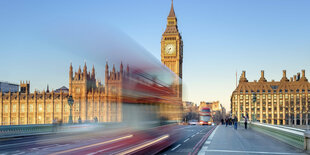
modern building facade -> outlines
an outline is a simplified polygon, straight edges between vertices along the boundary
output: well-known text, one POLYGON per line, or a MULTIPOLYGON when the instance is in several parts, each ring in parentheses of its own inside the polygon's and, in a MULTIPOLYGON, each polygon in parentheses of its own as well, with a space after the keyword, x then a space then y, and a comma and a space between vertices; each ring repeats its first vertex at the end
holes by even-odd
POLYGON ((241 76, 237 88, 233 92, 231 98, 231 103, 232 117, 236 116, 241 121, 243 116, 247 116, 251 120, 256 120, 262 123, 265 123, 281 125, 304 125, 309 124, 310 87, 308 80, 305 75, 305 70, 302 70, 302 74, 298 73, 289 79, 286 76, 286 72, 287 71, 283 70, 283 78, 279 81, 267 81, 264 76, 264 71, 261 71, 261 76, 258 81, 248 82, 245 71, 243 71, 241 76))

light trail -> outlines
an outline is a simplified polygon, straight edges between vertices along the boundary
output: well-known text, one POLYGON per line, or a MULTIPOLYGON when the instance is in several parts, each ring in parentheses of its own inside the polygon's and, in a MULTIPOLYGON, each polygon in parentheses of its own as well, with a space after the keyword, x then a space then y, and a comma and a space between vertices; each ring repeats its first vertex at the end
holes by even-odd
POLYGON ((135 147, 123 152, 119 153, 120 154, 116 153, 119 155, 123 155, 131 153, 136 151, 140 149, 154 144, 165 139, 169 138, 169 135, 165 135, 161 136, 162 137, 156 139, 156 140, 148 142, 139 146, 135 147))
POLYGON ((51 155, 57 155, 70 152, 79 150, 92 147, 105 144, 121 140, 133 137, 133 135, 129 135, 122 137, 106 141, 99 143, 97 143, 85 146, 72 149, 63 151, 50 154, 51 155))

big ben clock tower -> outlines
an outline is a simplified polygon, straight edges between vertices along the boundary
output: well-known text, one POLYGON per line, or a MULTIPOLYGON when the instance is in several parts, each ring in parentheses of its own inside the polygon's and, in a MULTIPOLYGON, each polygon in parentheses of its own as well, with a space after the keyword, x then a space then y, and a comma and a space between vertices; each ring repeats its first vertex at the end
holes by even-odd
POLYGON ((177 18, 176 18, 173 6, 173 2, 172 0, 171 8, 170 12, 167 18, 167 26, 165 31, 162 36, 161 43, 161 62, 169 68, 179 77, 176 81, 177 85, 176 89, 177 91, 178 97, 182 98, 182 85, 179 85, 181 83, 180 80, 182 80, 182 74, 183 54, 183 43, 182 38, 178 30, 177 22, 177 18))
POLYGON ((162 36, 161 43, 161 62, 167 66, 169 68, 177 75, 182 79, 182 74, 183 54, 183 43, 182 38, 178 30, 177 22, 177 18, 176 18, 173 6, 173 2, 172 0, 171 8, 170 12, 167 18, 167 26, 165 31, 162 36))

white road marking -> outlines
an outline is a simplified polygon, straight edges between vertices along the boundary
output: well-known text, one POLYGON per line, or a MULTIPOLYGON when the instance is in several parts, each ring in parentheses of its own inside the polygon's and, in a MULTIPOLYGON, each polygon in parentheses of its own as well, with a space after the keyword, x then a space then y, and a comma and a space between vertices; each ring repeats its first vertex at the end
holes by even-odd
POLYGON ((173 151, 182 145, 180 144, 177 145, 177 146, 170 150, 173 151))
POLYGON ((203 146, 199 152, 198 155, 205 155, 206 150, 207 152, 208 146, 203 146))
POLYGON ((293 153, 277 152, 266 152, 250 151, 246 151, 230 150, 206 150, 206 152, 221 152, 225 153, 223 152, 228 153, 239 153, 254 154, 299 154, 297 153, 293 153))
POLYGON ((192 137, 196 136, 194 135, 190 136, 192 137))
POLYGON ((211 144, 213 138, 215 133, 219 126, 217 126, 208 138, 206 142, 204 144, 202 148, 198 153, 198 155, 202 155, 206 154, 206 153, 208 150, 208 145, 211 144))
POLYGON ((184 140, 184 143, 188 141, 190 138, 186 138, 188 139, 184 140))

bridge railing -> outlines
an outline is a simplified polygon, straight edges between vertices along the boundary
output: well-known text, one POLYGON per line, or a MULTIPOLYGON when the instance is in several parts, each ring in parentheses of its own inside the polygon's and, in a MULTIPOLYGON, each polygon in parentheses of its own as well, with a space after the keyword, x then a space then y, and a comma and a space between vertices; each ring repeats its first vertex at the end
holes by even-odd
MULTIPOLYGON (((261 132, 267 135, 277 139, 283 142, 298 148, 301 149, 307 149, 306 147, 307 143, 305 135, 306 130, 289 127, 278 125, 272 125, 263 123, 255 122, 250 122, 251 123, 248 123, 249 128, 250 128, 256 131, 261 132)), ((240 122, 240 126, 244 126, 244 122, 240 122)))
POLYGON ((0 138, 5 138, 23 136, 34 135, 47 134, 59 132, 76 132, 87 131, 97 129, 106 129, 111 128, 120 127, 124 126, 120 123, 108 122, 104 123, 100 123, 80 124, 43 124, 23 125, 16 125, 0 126, 0 138))

